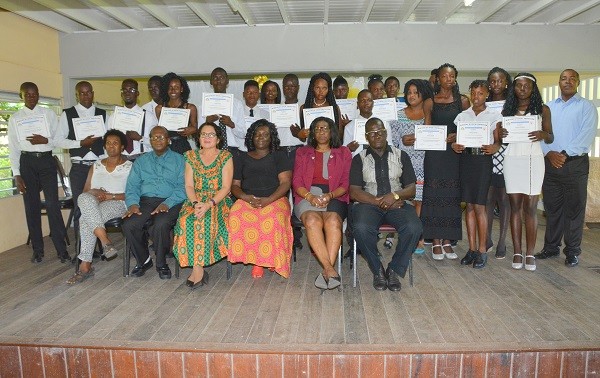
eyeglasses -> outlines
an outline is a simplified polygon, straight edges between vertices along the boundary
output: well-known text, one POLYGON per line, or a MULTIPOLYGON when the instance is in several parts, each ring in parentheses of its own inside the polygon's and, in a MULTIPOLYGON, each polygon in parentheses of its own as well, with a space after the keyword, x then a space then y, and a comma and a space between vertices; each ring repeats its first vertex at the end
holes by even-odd
POLYGON ((213 132, 209 133, 206 133, 202 132, 201 134, 200 132, 200 137, 203 138, 213 138, 217 137, 217 134, 213 132))
POLYGON ((162 135, 158 135, 160 136, 151 136, 149 139, 152 141, 163 141, 169 138, 162 135))
POLYGON ((327 132, 331 129, 328 127, 315 127, 314 129, 315 133, 326 132, 327 132))
POLYGON ((380 129, 382 130, 377 130, 371 131, 364 133, 368 136, 375 137, 381 137, 385 136, 387 132, 385 129, 380 129))
POLYGON ((134 88, 129 88, 131 89, 121 89, 121 93, 136 93, 138 90, 134 88))

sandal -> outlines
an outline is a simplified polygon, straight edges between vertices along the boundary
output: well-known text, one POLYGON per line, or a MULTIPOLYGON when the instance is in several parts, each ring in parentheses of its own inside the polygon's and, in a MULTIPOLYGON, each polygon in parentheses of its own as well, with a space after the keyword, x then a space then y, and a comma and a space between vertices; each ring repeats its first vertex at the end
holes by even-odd
POLYGON ((438 244, 436 245, 432 245, 432 258, 435 260, 443 260, 444 258, 445 253, 444 252, 442 248, 442 252, 442 253, 437 254, 434 252, 435 248, 440 248, 441 250, 442 246, 443 245, 438 244))
POLYGON ((71 285, 82 282, 95 275, 93 267, 92 269, 91 267, 90 271, 86 272, 77 271, 75 275, 74 275, 69 279, 65 282, 69 285, 71 285))
POLYGON ((117 256, 118 254, 118 250, 112 245, 114 244, 108 244, 103 247, 104 251, 104 256, 107 261, 111 260, 117 256))

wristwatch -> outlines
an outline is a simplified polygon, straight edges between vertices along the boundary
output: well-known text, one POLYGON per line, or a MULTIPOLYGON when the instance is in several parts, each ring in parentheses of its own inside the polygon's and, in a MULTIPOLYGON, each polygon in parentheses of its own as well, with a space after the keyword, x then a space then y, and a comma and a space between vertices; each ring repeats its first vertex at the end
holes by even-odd
POLYGON ((400 200, 400 196, 395 192, 392 192, 393 196, 396 201, 399 200, 400 200))

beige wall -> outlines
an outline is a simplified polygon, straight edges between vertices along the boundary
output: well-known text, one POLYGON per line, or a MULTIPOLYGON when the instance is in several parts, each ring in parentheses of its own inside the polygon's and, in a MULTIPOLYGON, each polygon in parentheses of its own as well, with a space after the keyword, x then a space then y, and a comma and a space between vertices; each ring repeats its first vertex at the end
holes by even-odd
MULTIPOLYGON (((1 74, 0 91, 18 92, 20 84, 24 81, 32 81, 37 84, 42 96, 57 98, 62 98, 62 76, 60 70, 59 45, 58 32, 22 17, 6 12, 0 11, 0 35, 3 35, 3 47, 0 51, 0 70, 1 74)), ((21 195, 0 199, 0 244, 0 252, 10 249, 25 243, 28 234, 21 195)), ((48 233, 47 219, 43 216, 44 234, 48 233)))

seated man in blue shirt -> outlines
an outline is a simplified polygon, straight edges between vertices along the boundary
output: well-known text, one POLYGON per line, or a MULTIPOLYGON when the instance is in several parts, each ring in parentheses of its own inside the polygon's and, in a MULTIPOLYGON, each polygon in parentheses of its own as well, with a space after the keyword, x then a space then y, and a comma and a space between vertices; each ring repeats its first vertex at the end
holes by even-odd
POLYGON ((156 254, 156 268, 161 279, 171 279, 171 272, 166 262, 166 254, 170 252, 171 242, 171 229, 176 221, 183 202, 186 197, 184 185, 184 160, 183 156, 170 150, 168 132, 163 126, 155 126, 150 133, 150 142, 153 150, 137 158, 133 166, 126 185, 125 200, 128 209, 124 216, 123 232, 129 244, 136 259, 137 264, 131 272, 132 276, 141 277, 147 269, 153 266, 143 228, 145 223, 152 218, 152 222, 148 230, 148 235, 153 241, 156 254))
POLYGON ((413 206, 405 201, 414 197, 416 189, 416 176, 407 153, 387 144, 387 132, 382 121, 377 118, 372 118, 367 121, 365 128, 366 136, 369 146, 353 158, 350 173, 350 195, 352 200, 359 203, 354 204, 351 213, 354 237, 358 247, 367 261, 374 276, 373 285, 376 290, 400 291, 401 287, 399 277, 404 277, 410 261, 411 256, 422 233, 422 224, 413 206), (388 224, 394 227, 399 235, 399 240, 391 261, 385 271, 378 255, 377 241, 378 229, 383 224, 388 224))

